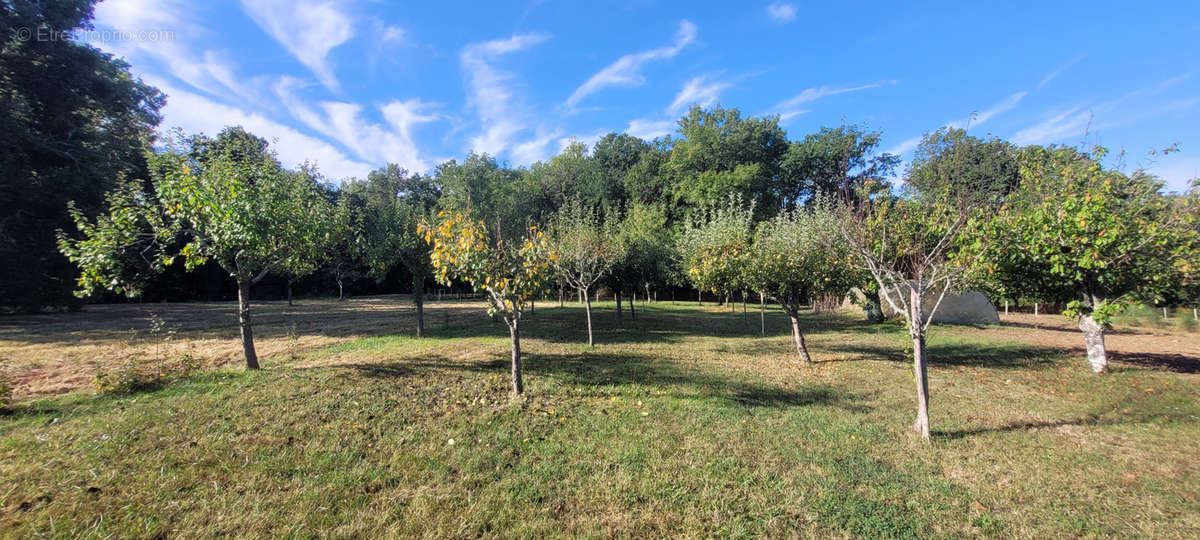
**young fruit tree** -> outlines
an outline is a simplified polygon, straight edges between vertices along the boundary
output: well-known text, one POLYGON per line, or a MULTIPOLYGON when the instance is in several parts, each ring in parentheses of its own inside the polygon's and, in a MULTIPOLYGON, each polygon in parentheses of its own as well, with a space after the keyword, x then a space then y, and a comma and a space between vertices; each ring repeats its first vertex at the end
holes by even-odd
POLYGON ((133 182, 109 195, 109 212, 93 222, 73 211, 82 238, 72 238, 59 231, 59 245, 64 254, 81 269, 78 294, 85 295, 101 289, 132 295, 137 292, 121 278, 120 266, 124 253, 136 251, 153 270, 160 271, 180 257, 189 271, 213 259, 229 274, 237 284, 239 324, 247 369, 257 369, 259 364, 254 345, 250 311, 251 287, 271 272, 308 266, 315 253, 313 246, 322 245, 328 205, 309 173, 284 171, 265 141, 238 127, 224 129, 214 140, 199 136, 178 140, 163 152, 149 155, 152 189, 143 190, 133 182))
POLYGON ((511 340, 511 381, 513 395, 523 394, 519 323, 522 313, 536 294, 544 290, 546 284, 551 277, 551 265, 557 257, 550 251, 548 239, 536 226, 528 227, 524 238, 508 241, 496 230, 489 230, 483 222, 473 219, 469 213, 439 212, 435 222, 422 221, 418 229, 431 248, 431 262, 436 281, 448 286, 456 279, 469 283, 476 291, 485 293, 489 303, 488 313, 493 315, 500 314, 508 326, 511 340))
POLYGON ((913 346, 914 375, 917 392, 917 415, 913 428, 927 441, 930 437, 926 336, 936 311, 947 293, 967 282, 977 260, 959 253, 967 238, 967 232, 986 213, 996 206, 1008 188, 1004 176, 982 173, 975 167, 981 155, 1008 151, 1005 146, 969 137, 962 130, 941 130, 925 136, 910 169, 905 191, 897 195, 880 193, 853 197, 840 208, 839 230, 858 265, 872 276, 879 288, 882 299, 905 319, 913 346))
POLYGON ((396 266, 403 266, 412 278, 412 295, 416 313, 416 337, 424 337, 424 289, 426 281, 432 276, 429 245, 418 232, 418 226, 437 202, 439 193, 431 178, 418 174, 410 174, 393 163, 370 173, 366 182, 352 182, 345 189, 364 200, 363 234, 366 242, 363 253, 369 275, 381 283, 396 266))
POLYGON ((845 295, 857 278, 850 252, 842 241, 836 217, 829 204, 819 201, 809 207, 786 211, 759 225, 745 269, 747 286, 779 303, 790 318, 797 352, 803 365, 811 363, 800 321, 800 308, 807 301, 822 295, 845 295))
POLYGON ((552 218, 549 227, 549 246, 555 255, 552 265, 556 278, 577 290, 584 301, 589 346, 594 346, 591 300, 592 287, 611 269, 620 254, 616 236, 609 222, 601 217, 596 211, 584 208, 578 201, 566 203, 552 218))
POLYGON ((1069 147, 1030 147, 1022 149, 1019 187, 981 233, 989 238, 987 253, 989 267, 1006 269, 1002 274, 1022 281, 1008 288, 1020 288, 1038 298, 1069 301, 1063 315, 1075 320, 1084 336, 1088 361, 1094 374, 1108 372, 1104 332, 1110 328, 1113 317, 1134 301, 1154 302, 1177 289, 1197 273, 1197 232, 1188 226, 1189 213, 1162 194, 1163 182, 1138 170, 1129 176, 1101 165, 1107 150, 1098 147, 1088 154, 1069 147), (1019 279, 1030 274, 1038 274, 1040 279, 1019 279))
POLYGON ((719 295, 748 289, 745 282, 745 272, 750 254, 754 211, 753 204, 745 205, 732 196, 724 205, 712 205, 696 211, 684 225, 676 244, 678 261, 689 282, 699 291, 707 290, 719 295))
POLYGON ((326 217, 326 233, 324 246, 326 270, 333 277, 338 288, 338 300, 345 300, 345 284, 360 277, 367 245, 363 232, 364 211, 362 201, 342 190, 326 217))

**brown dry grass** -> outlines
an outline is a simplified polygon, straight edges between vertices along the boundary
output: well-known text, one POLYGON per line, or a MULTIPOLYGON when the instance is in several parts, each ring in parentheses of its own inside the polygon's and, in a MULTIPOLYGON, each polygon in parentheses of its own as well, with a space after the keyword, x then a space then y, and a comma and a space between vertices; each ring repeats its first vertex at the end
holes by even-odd
MULTIPOLYGON (((201 303, 112 304, 90 305, 82 312, 0 317, 0 364, 14 387, 14 400, 59 394, 90 386, 97 372, 114 369, 131 359, 142 359, 158 354, 173 356, 187 352, 206 367, 241 366, 242 358, 235 303, 227 302, 201 303), (149 332, 156 315, 174 332, 168 343, 164 336, 149 332)), ((363 337, 411 333, 415 330, 415 308, 407 294, 346 299, 303 299, 290 306, 284 301, 254 302, 252 311, 257 351, 264 361, 271 362, 363 337)), ((484 318, 481 302, 449 301, 427 304, 425 312, 427 329, 484 318)))

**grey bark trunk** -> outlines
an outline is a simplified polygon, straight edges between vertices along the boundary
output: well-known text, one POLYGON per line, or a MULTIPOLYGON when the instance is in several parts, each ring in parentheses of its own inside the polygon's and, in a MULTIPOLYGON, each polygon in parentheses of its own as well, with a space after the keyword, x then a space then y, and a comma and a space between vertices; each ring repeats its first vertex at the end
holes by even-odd
POLYGON ((254 344, 250 313, 250 299, 251 283, 247 280, 241 280, 238 284, 238 306, 239 324, 243 348, 247 369, 259 369, 259 365, 254 344))
POLYGON ((510 331, 511 343, 511 377, 512 391, 514 395, 521 395, 523 391, 522 364, 521 357, 519 327, 518 328, 519 319, 514 317, 510 319, 506 318, 510 331))
POLYGON ((588 339, 588 344, 590 347, 594 347, 593 329, 590 296, 587 292, 581 289, 581 296, 585 299, 584 301, 587 325, 588 339))
POLYGON ((765 297, 764 293, 760 292, 760 330, 761 336, 765 337, 765 297))
POLYGON ((697 298, 698 300, 698 305, 702 305, 702 291, 700 290, 698 290, 697 298))
POLYGON ((1091 367, 1093 373, 1099 374, 1108 372, 1108 364, 1104 336, 1104 329, 1101 325, 1097 323, 1091 315, 1080 316, 1079 325, 1084 335, 1088 361, 1091 367))
POLYGON ((344 295, 343 280, 340 276, 336 280, 338 285, 339 293, 338 300, 344 300, 344 295))
POLYGON ((293 291, 292 287, 293 283, 293 280, 289 279, 286 286, 287 302, 288 306, 291 307, 293 306, 293 291))
POLYGON ((914 369, 917 389, 918 405, 917 416, 914 425, 914 430, 921 434, 922 438, 927 441, 930 439, 929 401, 926 348, 924 335, 913 335, 914 369))
POLYGON ((797 349, 797 351, 803 365, 807 365, 811 364, 811 358, 807 350, 804 336, 801 330, 798 315, 794 313, 790 314, 792 326, 793 335, 797 349))

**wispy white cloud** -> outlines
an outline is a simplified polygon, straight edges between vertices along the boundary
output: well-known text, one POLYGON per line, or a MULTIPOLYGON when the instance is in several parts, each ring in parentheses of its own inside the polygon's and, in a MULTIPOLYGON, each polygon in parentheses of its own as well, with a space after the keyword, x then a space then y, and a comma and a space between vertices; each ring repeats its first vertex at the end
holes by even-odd
POLYGON ((858 86, 824 86, 806 89, 791 98, 777 105, 774 109, 780 116, 782 122, 809 111, 802 106, 829 96, 860 91, 900 83, 896 80, 882 80, 858 86))
POLYGON ((189 5, 177 0, 106 0, 95 7, 95 23, 98 27, 133 33, 148 31, 163 31, 175 38, 162 40, 125 40, 97 41, 92 45, 135 62, 144 72, 146 67, 155 66, 193 88, 215 96, 235 97, 245 101, 261 104, 256 88, 247 82, 247 78, 238 75, 232 61, 225 55, 212 50, 196 52, 197 47, 186 39, 207 39, 209 32, 191 22, 192 14, 188 11, 189 5))
POLYGON ((676 129, 676 122, 672 120, 654 120, 641 118, 630 121, 625 131, 629 134, 645 140, 650 140, 670 134, 676 129))
POLYGON ((1035 89, 1040 90, 1052 81, 1064 71, 1073 66, 1084 59, 1088 55, 1084 52, 1072 60, 1062 65, 1061 65, 1041 79, 1041 80, 1035 89))
POLYGON ((793 4, 782 2, 773 2, 766 7, 766 13, 775 23, 783 24, 794 21, 797 14, 797 7, 793 4))
POLYGON ((710 74, 704 74, 693 78, 687 81, 684 86, 677 94, 672 102, 667 108, 668 114, 676 114, 693 105, 698 105, 702 107, 707 107, 717 103, 720 93, 731 87, 734 83, 727 81, 715 80, 710 74))
MULTIPOLYGON (((1014 108, 1029 94, 1025 91, 1019 91, 1006 97, 989 108, 982 111, 973 112, 968 118, 948 122, 943 126, 957 129, 978 128, 998 115, 1014 108)), ((900 156, 912 151, 920 144, 923 136, 916 136, 902 141, 890 148, 885 152, 900 156)))
POLYGON ((573 92, 566 102, 568 108, 573 108, 585 97, 606 87, 613 86, 638 86, 644 84, 645 79, 641 72, 642 66, 649 61, 671 59, 695 39, 697 32, 696 25, 684 19, 680 24, 672 45, 623 56, 616 61, 597 72, 573 92))
POLYGON ((340 86, 334 72, 334 68, 328 57, 330 51, 353 37, 354 29, 350 16, 339 9, 339 3, 327 0, 242 0, 243 9, 264 31, 278 42, 314 74, 323 85, 333 91, 338 91, 340 86))
POLYGON ((946 126, 957 129, 978 128, 996 116, 1011 109, 1015 108, 1028 93, 1024 91, 1020 91, 1006 97, 991 107, 982 111, 973 112, 968 118, 949 122, 946 126))
POLYGON ((326 101, 313 106, 303 101, 297 94, 302 84, 298 79, 284 77, 275 87, 277 95, 292 116, 313 130, 337 142, 349 150, 358 158, 374 164, 395 163, 411 170, 422 171, 430 169, 430 163, 423 157, 413 138, 413 130, 415 126, 437 120, 439 116, 428 113, 437 105, 416 99, 394 100, 382 106, 379 111, 386 122, 382 124, 365 120, 364 107, 354 103, 326 101))
POLYGON ((294 167, 307 161, 316 164, 327 177, 337 179, 353 176, 362 177, 372 168, 369 164, 352 158, 331 144, 274 121, 257 112, 248 112, 240 108, 219 103, 199 94, 180 89, 161 79, 150 77, 147 81, 169 94, 170 98, 164 110, 163 127, 179 127, 188 133, 203 133, 214 136, 227 126, 239 125, 258 135, 274 141, 272 146, 285 166, 294 167))
POLYGON ((547 132, 541 132, 531 139, 513 145, 511 153, 511 161, 518 166, 522 166, 549 159, 553 151, 561 150, 558 148, 552 148, 552 143, 563 135, 561 131, 556 130, 547 132))
POLYGON ((1012 142, 1018 145, 1036 144, 1061 140, 1068 137, 1077 135, 1082 138, 1086 135, 1093 116, 1092 111, 1081 106, 1076 106, 1064 111, 1058 112, 1040 122, 1019 131, 1012 137, 1012 142))
POLYGON ((899 156, 901 156, 915 149, 919 145, 922 138, 921 135, 904 140, 885 151, 887 153, 899 156))
POLYGON ((551 36, 543 33, 516 34, 510 38, 470 44, 464 48, 460 55, 460 64, 468 80, 468 105, 477 112, 483 131, 471 139, 471 146, 473 150, 495 155, 510 147, 514 143, 513 138, 527 128, 519 107, 514 101, 511 85, 515 75, 492 65, 500 56, 530 48, 547 40, 551 36))

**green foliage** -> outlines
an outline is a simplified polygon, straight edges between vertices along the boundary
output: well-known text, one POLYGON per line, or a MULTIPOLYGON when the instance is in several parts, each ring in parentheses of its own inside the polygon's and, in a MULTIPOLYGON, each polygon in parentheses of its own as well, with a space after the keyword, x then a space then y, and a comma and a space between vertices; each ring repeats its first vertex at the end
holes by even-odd
POLYGON ((1089 315, 1104 326, 1132 300, 1154 301, 1196 273, 1197 232, 1187 227, 1188 214, 1175 211, 1161 192, 1162 182, 1139 172, 1129 175, 1103 168, 1100 161, 1107 151, 1098 147, 1089 155, 1070 148, 1028 147, 1021 154, 1021 186, 998 215, 987 224, 986 233, 992 240, 987 258, 1008 282, 1035 273, 1038 278, 1008 285, 1038 299, 1070 300, 1065 315, 1071 318, 1089 315))
POLYGON ((530 226, 523 240, 507 241, 494 230, 467 214, 440 212, 435 222, 421 222, 419 230, 431 248, 431 261, 436 281, 449 285, 456 279, 469 283, 476 291, 488 293, 489 314, 502 314, 511 322, 516 321, 536 294, 545 290, 551 271, 551 265, 557 257, 550 251, 548 239, 536 226, 530 226))
POLYGON ((355 196, 364 199, 362 231, 364 242, 363 256, 370 275, 381 283, 396 266, 403 266, 413 277, 414 299, 423 293, 425 280, 433 274, 429 259, 429 247, 417 230, 421 221, 438 202, 440 191, 430 177, 410 173, 394 164, 369 173, 366 182, 353 182, 343 187, 348 196, 355 196))
POLYGON ((710 291, 714 293, 728 293, 747 290, 758 283, 749 283, 747 269, 752 262, 751 256, 754 205, 744 203, 731 195, 723 204, 707 206, 697 211, 685 225, 679 236, 676 246, 678 259, 686 277, 697 289, 710 291))
POLYGON ((150 148, 165 95, 131 75, 127 63, 80 41, 63 39, 21 39, 17 29, 24 28, 43 33, 65 34, 90 25, 94 0, 63 0, 52 2, 17 0, 0 2, 0 135, 0 217, 0 310, 36 311, 46 307, 76 307, 80 304, 71 295, 77 271, 56 248, 56 230, 72 225, 66 202, 75 201, 75 212, 91 218, 104 208, 108 192, 146 175, 145 151, 150 148))
POLYGON ((151 271, 160 271, 180 256, 189 271, 213 259, 240 283, 255 283, 272 270, 300 265, 299 260, 313 255, 313 246, 323 245, 325 229, 322 225, 328 206, 307 174, 286 172, 267 148, 266 142, 238 128, 228 128, 215 139, 200 137, 181 139, 166 151, 150 155, 153 189, 147 193, 130 185, 110 197, 110 213, 94 222, 75 212, 76 224, 83 238, 73 239, 60 232, 60 249, 83 270, 78 281, 80 295, 106 289, 129 294, 135 293, 137 284, 120 275, 118 261, 135 249, 151 271))
POLYGON ((559 280, 578 290, 588 290, 598 281, 612 270, 624 253, 623 245, 614 226, 614 220, 607 219, 598 212, 584 207, 578 200, 567 203, 553 217, 549 226, 549 248, 554 255, 552 266, 559 280))
POLYGON ((856 125, 844 125, 837 128, 822 127, 818 133, 805 135, 804 139, 791 144, 781 163, 781 182, 779 188, 781 200, 789 208, 802 204, 808 204, 818 197, 847 197, 868 186, 873 187, 872 191, 886 188, 886 178, 890 176, 899 162, 899 157, 891 154, 876 154, 881 138, 882 132, 867 132, 856 125))
POLYGON ((743 118, 739 110, 716 107, 708 110, 695 106, 679 121, 681 138, 676 141, 664 166, 667 173, 675 177, 674 194, 676 200, 686 205, 699 208, 720 204, 730 193, 744 200, 755 201, 759 217, 772 215, 780 205, 776 183, 781 160, 788 147, 785 131, 779 127, 777 118, 743 118))
POLYGON ((856 271, 849 251, 841 238, 836 217, 829 203, 819 200, 811 208, 787 211, 759 225, 754 238, 753 248, 745 266, 745 282, 749 289, 762 292, 779 303, 791 313, 796 313, 803 302, 821 295, 843 295, 852 287, 863 282, 862 275, 856 271))

